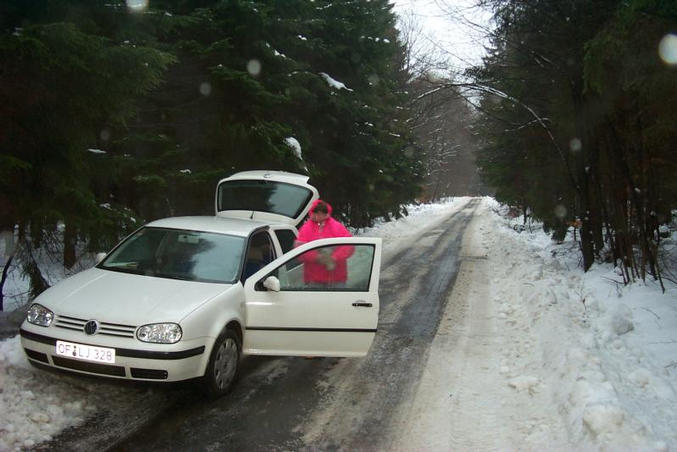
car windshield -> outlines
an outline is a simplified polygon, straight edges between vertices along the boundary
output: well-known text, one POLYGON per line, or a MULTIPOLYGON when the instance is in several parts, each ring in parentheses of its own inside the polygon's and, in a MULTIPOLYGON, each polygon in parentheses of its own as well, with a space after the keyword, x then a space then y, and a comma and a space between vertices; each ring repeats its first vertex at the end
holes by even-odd
POLYGON ((215 233, 147 227, 138 231, 127 239, 118 247, 100 264, 99 268, 116 271, 158 277, 202 282, 225 283, 234 283, 238 278, 245 242, 243 237, 215 233))
POLYGON ((254 180, 236 180, 222 183, 218 190, 218 211, 235 210, 242 210, 266 212, 282 215, 291 218, 295 218, 299 216, 312 197, 312 192, 306 188, 290 184, 278 182, 254 180))

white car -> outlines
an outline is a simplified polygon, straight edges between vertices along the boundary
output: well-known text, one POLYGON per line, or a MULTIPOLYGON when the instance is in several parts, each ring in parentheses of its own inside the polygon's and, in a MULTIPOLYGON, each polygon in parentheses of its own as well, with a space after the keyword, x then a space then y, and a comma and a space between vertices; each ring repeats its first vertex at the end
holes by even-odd
POLYGON ((378 290, 382 242, 377 238, 338 238, 318 240, 295 248, 296 228, 318 195, 305 176, 282 172, 251 171, 236 174, 219 182, 216 199, 216 216, 166 218, 144 225, 116 246, 97 266, 62 281, 35 299, 20 330, 23 349, 32 364, 81 373, 122 379, 171 382, 201 377, 203 389, 214 396, 226 393, 236 378, 241 354, 303 356, 357 357, 366 355, 376 333, 379 308, 378 290), (331 253, 349 248, 346 280, 331 284, 305 283, 304 262, 320 253, 331 253))

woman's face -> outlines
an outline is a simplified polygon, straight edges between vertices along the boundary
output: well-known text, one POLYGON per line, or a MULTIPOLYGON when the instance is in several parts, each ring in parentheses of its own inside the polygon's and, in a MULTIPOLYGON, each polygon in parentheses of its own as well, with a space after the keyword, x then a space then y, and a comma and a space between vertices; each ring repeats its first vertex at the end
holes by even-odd
POLYGON ((322 212, 312 212, 311 211, 310 216, 311 221, 318 223, 324 222, 329 216, 328 213, 322 212))

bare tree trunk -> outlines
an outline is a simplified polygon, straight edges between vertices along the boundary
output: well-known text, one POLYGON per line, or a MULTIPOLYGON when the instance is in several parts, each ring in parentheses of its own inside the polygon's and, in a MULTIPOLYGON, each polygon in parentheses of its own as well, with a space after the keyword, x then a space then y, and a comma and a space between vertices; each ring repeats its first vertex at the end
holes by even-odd
POLYGON ((2 276, 0 280, 0 311, 4 311, 4 285, 6 281, 11 264, 15 254, 9 255, 9 257, 4 267, 2 272, 2 276))
POLYGON ((19 242, 20 260, 23 275, 28 276, 30 283, 30 295, 32 299, 36 297, 50 287, 48 282, 43 275, 33 254, 33 248, 31 243, 30 243, 24 239, 19 242))
POLYGON ((593 214, 594 207, 590 195, 591 191, 589 181, 589 166, 586 165, 586 153, 590 144, 587 128, 585 124, 584 112, 583 108, 579 104, 579 118, 577 126, 579 136, 582 143, 582 149, 575 155, 575 165, 577 177, 577 184, 576 191, 579 197, 579 202, 582 211, 581 222, 581 245, 583 257, 583 268, 586 273, 594 263, 595 255, 594 237, 595 237, 594 229, 593 214))
POLYGON ((63 263, 65 268, 70 269, 75 265, 76 261, 76 253, 77 231, 75 227, 69 222, 66 222, 65 226, 63 244, 63 263))

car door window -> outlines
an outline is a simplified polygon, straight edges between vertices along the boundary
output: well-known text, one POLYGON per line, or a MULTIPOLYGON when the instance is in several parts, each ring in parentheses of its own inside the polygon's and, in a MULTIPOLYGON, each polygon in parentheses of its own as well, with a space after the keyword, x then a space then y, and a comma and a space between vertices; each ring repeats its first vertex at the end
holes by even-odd
POLYGON ((301 254, 294 259, 277 268, 272 274, 280 280, 280 291, 369 291, 369 286, 374 256, 374 246, 370 244, 360 244, 356 245, 337 245, 315 248, 301 254))
POLYGON ((294 245, 294 241, 296 240, 296 235, 291 230, 285 229, 275 230, 275 232, 281 247, 283 253, 286 253, 293 249, 294 245))
POLYGON ((252 236, 246 255, 242 279, 243 281, 266 265, 275 259, 275 254, 271 240, 267 232, 259 232, 252 236))

